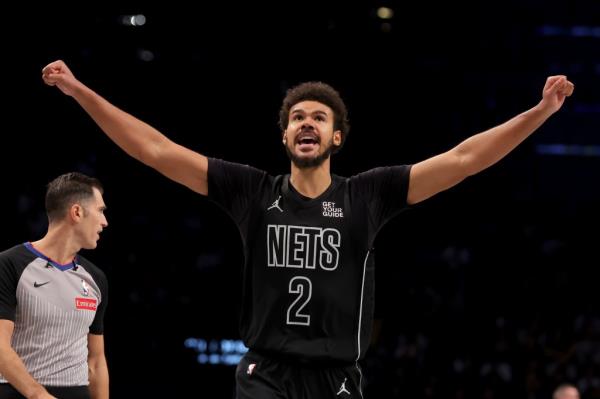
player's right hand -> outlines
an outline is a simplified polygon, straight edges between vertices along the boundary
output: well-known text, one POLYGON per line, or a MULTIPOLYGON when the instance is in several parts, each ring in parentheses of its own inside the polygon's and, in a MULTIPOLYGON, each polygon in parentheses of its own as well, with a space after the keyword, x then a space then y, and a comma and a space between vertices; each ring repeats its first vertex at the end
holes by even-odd
POLYGON ((64 93, 70 96, 73 96, 73 91, 77 84, 79 83, 65 63, 60 59, 49 64, 42 69, 42 78, 45 83, 50 86, 56 86, 64 93))

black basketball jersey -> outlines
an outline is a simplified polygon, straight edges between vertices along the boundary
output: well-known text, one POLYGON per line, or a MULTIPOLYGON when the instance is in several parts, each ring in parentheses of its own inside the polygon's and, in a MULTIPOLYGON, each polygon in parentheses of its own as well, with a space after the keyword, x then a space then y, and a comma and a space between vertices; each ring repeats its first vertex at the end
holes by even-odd
POLYGON ((209 158, 208 177, 208 197, 223 207, 236 223, 242 236, 245 261, 243 281, 244 287, 240 329, 242 337, 247 347, 312 360, 355 361, 364 355, 370 338, 374 305, 374 274, 371 250, 375 236, 384 223, 401 211, 406 205, 410 166, 401 166, 378 168, 347 178, 332 175, 331 186, 319 197, 311 199, 302 196, 294 190, 289 181, 289 175, 272 177, 263 171, 247 166, 209 158))

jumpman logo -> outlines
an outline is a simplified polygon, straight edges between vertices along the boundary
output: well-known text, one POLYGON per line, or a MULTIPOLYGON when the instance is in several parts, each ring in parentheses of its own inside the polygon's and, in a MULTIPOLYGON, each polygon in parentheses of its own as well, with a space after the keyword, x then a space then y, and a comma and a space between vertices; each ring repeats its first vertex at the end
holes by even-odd
POLYGON ((336 395, 337 396, 338 396, 343 393, 348 393, 346 394, 351 395, 350 393, 345 386, 347 379, 348 378, 345 378, 343 383, 342 383, 338 392, 336 395))
POLYGON ((281 195, 280 195, 277 200, 275 200, 273 204, 268 208, 267 207, 267 211, 272 209, 275 208, 279 210, 279 211, 283 213, 283 211, 279 204, 280 198, 281 200, 281 195))

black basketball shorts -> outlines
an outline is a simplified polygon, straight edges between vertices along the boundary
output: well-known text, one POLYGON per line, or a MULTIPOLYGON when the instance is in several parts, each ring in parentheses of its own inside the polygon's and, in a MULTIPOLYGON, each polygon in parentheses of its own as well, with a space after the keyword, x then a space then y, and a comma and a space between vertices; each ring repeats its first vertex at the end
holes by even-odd
POLYGON ((362 399, 362 374, 358 364, 329 364, 305 362, 298 362, 289 359, 267 355, 251 350, 246 353, 236 368, 236 399, 329 399, 333 398, 346 399, 350 398, 357 399, 362 399))

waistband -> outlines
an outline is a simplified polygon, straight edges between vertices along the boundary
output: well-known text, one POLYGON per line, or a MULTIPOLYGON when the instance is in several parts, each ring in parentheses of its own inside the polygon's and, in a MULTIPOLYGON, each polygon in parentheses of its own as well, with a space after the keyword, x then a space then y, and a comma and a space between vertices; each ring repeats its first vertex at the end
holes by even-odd
MULTIPOLYGON (((90 395, 89 386, 58 387, 54 386, 45 386, 45 389, 52 395, 62 399, 90 399, 90 395)), ((0 399, 25 399, 25 397, 18 392, 13 386, 7 383, 0 383, 0 399)))
POLYGON ((286 354, 278 352, 261 349, 250 348, 248 351, 250 357, 260 358, 272 360, 290 365, 309 368, 338 368, 355 367, 357 362, 328 358, 308 358, 300 356, 286 354))

